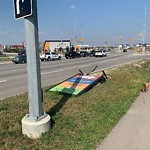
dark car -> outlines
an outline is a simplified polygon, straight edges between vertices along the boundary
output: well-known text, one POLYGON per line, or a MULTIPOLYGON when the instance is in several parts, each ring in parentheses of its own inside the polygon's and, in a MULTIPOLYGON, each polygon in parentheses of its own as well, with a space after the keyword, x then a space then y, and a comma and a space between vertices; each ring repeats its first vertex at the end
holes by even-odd
POLYGON ((79 53, 75 51, 71 51, 65 54, 66 59, 71 58, 79 58, 80 57, 80 53, 79 53))
POLYGON ((18 55, 26 55, 26 51, 24 50, 23 50, 19 52, 18 55))
POLYGON ((26 55, 19 55, 12 59, 12 63, 13 62, 16 64, 23 63, 27 63, 27 60, 26 55))
POLYGON ((95 55, 95 50, 91 50, 90 55, 90 57, 94 57, 95 55))
POLYGON ((127 52, 127 48, 126 50, 124 47, 123 52, 127 52))
POLYGON ((89 53, 86 51, 80 51, 80 55, 81 57, 85 57, 89 56, 89 53))

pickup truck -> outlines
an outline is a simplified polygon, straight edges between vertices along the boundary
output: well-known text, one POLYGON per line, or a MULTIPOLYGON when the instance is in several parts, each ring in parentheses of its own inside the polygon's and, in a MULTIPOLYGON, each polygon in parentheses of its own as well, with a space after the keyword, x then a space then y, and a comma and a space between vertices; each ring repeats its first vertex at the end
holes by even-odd
POLYGON ((45 53, 40 55, 40 59, 41 61, 45 61, 46 59, 46 61, 55 60, 60 60, 61 58, 62 57, 58 54, 54 52, 47 52, 45 53))

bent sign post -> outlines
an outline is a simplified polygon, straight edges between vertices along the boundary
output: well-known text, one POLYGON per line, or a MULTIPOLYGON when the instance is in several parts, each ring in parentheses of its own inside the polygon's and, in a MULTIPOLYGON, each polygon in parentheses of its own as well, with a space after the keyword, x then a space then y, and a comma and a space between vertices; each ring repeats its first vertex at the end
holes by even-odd
POLYGON ((24 134, 31 138, 39 138, 42 133, 48 131, 50 128, 50 116, 44 113, 42 107, 42 100, 41 79, 40 69, 39 48, 38 30, 37 9, 37 0, 14 0, 16 18, 24 17, 25 19, 26 38, 27 50, 27 62, 28 82, 28 88, 29 108, 29 114, 26 115, 22 120, 22 130, 23 134, 24 134), (33 10, 32 15, 27 13, 22 10, 33 10), (30 1, 32 5, 27 5, 30 1), (29 6, 31 8, 25 8, 29 6))

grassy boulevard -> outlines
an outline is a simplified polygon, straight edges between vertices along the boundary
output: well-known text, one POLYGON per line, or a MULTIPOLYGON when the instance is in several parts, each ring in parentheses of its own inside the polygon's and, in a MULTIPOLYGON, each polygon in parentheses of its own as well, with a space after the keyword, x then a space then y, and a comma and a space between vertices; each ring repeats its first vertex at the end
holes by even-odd
POLYGON ((6 61, 11 60, 8 56, 4 55, 0 55, 0 61, 6 61))
POLYGON ((97 145, 103 140, 129 108, 133 102, 139 94, 144 81, 150 80, 150 60, 143 60, 138 62, 122 66, 118 68, 111 69, 106 71, 106 74, 110 77, 104 84, 99 84, 91 89, 91 90, 79 96, 72 96, 55 93, 46 91, 47 87, 43 89, 44 93, 44 98, 43 107, 46 112, 52 117, 52 128, 49 132, 44 134, 40 139, 34 140, 28 138, 22 134, 21 129, 21 120, 28 112, 28 102, 27 93, 17 96, 5 99, 0 101, 0 149, 3 150, 70 150, 92 150, 96 149, 97 145))

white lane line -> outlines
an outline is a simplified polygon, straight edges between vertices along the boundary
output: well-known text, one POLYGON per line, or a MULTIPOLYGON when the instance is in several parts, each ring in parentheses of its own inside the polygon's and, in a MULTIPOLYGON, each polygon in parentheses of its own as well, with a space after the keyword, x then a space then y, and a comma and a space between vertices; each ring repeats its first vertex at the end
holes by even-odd
POLYGON ((86 67, 91 65, 89 64, 85 65, 80 65, 76 67, 86 67))
POLYGON ((7 64, 11 64, 13 62, 1 62, 0 65, 7 64))
POLYGON ((41 73, 41 75, 52 74, 50 73, 55 73, 60 72, 65 70, 56 70, 54 71, 41 73))
POLYGON ((6 80, 1 80, 0 83, 6 82, 6 80))

